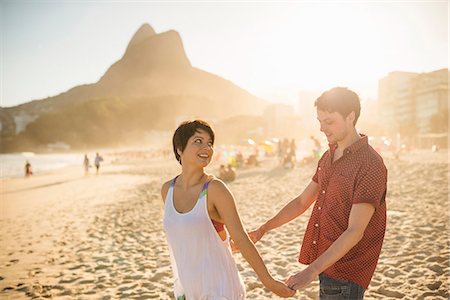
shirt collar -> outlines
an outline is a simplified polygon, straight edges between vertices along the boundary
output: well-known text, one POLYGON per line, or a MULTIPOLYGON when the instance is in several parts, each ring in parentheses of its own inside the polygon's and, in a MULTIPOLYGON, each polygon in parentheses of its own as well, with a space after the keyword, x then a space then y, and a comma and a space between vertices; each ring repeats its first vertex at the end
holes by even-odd
MULTIPOLYGON (((368 145, 368 139, 367 135, 361 134, 360 135, 360 139, 349 146, 345 149, 344 150, 344 154, 348 154, 357 152, 357 151, 363 147, 363 146, 368 145)), ((331 153, 334 153, 338 146, 337 142, 333 144, 329 144, 329 146, 331 153)))

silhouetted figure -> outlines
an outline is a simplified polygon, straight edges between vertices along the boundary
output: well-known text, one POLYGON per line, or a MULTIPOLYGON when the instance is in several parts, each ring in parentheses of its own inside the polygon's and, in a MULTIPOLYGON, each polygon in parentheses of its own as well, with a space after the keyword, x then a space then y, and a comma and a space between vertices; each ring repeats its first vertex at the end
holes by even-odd
POLYGON ((27 159, 25 166, 25 176, 28 177, 32 175, 33 174, 32 169, 32 167, 29 161, 27 159))
POLYGON ((241 168, 244 164, 244 158, 241 152, 239 150, 236 155, 236 166, 237 168, 241 168))
POLYGON ((85 174, 88 174, 90 165, 88 164, 90 163, 87 154, 85 154, 84 157, 83 165, 84 165, 85 174))
POLYGON ((246 161, 246 165, 249 166, 258 166, 258 164, 257 155, 255 154, 251 154, 246 161))
POLYGON ((294 168, 295 166, 295 152, 294 152, 290 149, 289 148, 287 152, 285 155, 283 160, 282 165, 284 168, 294 168))
POLYGON ((290 154, 292 158, 292 161, 295 165, 296 161, 296 151, 297 149, 295 139, 292 139, 290 145, 290 154))
POLYGON ((278 142, 277 147, 277 154, 279 163, 282 164, 283 158, 284 157, 283 144, 281 138, 278 142))
POLYGON ((313 136, 310 136, 310 137, 314 143, 313 156, 315 158, 320 158, 321 154, 321 146, 320 141, 313 136))
POLYGON ((228 181, 232 181, 235 180, 236 177, 236 173, 234 168, 229 164, 228 163, 226 170, 228 181))
POLYGON ((231 164, 228 164, 226 168, 223 164, 221 166, 220 164, 219 174, 219 178, 225 182, 229 182, 235 180, 236 176, 236 173, 234 169, 231 164))
POLYGON ((103 160, 103 158, 98 154, 100 153, 96 153, 95 161, 96 173, 97 175, 99 172, 100 166, 100 162, 104 161, 103 160))
POLYGON ((225 165, 221 164, 219 170, 219 177, 218 175, 219 179, 220 179, 224 181, 225 181, 226 173, 225 165))

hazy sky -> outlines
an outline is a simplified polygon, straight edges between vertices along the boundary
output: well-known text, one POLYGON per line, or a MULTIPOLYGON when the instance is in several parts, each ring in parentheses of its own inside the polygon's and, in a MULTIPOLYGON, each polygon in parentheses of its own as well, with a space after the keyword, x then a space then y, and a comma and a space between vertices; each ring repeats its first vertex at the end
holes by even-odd
POLYGON ((424 1, 316 2, 279 2, 235 2, 125 1, 1 1, 1 106, 8 106, 56 95, 77 85, 96 82, 112 63, 121 58, 133 34, 144 23, 149 23, 157 33, 173 29, 180 33, 187 55, 193 66, 218 75, 233 82, 254 94, 276 101, 297 101, 299 90, 323 90, 338 85, 344 85, 354 89, 364 97, 377 98, 377 80, 394 70, 424 72, 448 67, 448 31, 449 1, 424 1))

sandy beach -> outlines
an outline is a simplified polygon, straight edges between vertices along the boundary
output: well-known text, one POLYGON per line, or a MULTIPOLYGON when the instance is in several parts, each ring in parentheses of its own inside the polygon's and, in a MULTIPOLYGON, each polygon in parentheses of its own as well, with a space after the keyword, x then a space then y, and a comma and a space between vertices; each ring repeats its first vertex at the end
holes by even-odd
MULTIPOLYGON (((173 299, 168 249, 162 227, 163 204, 159 193, 163 182, 174 177, 179 169, 177 162, 171 158, 139 160, 106 164, 99 175, 92 174, 85 176, 81 166, 66 168, 29 178, 8 179, 1 182, 0 221, 0 299, 173 299)), ((388 153, 384 156, 388 171, 388 220, 386 236, 378 266, 366 295, 366 299, 449 299, 449 245, 448 152, 423 151, 405 154, 397 161, 388 153)), ((303 190, 310 180, 315 170, 315 163, 299 165, 294 170, 277 167, 274 160, 266 160, 258 167, 238 170, 237 179, 228 185, 235 197, 243 223, 248 230, 254 229, 280 209, 283 205, 303 190)), ((257 245, 270 271, 280 280, 304 268, 297 261, 300 246, 310 213, 309 210, 298 219, 266 235, 257 245)), ((247 299, 279 299, 263 287, 246 261, 237 252, 234 256, 246 285, 247 299)), ((296 293, 294 299, 318 299, 318 280, 307 288, 296 293)), ((217 175, 218 163, 209 167, 207 171, 217 175)))

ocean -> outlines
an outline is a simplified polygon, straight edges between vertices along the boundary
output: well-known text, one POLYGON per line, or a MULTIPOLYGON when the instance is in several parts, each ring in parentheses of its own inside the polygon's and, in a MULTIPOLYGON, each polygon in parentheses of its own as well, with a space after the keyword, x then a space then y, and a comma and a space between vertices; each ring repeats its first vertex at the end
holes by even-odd
MULTIPOLYGON (((84 153, 58 154, 36 154, 29 152, 22 152, 24 153, 4 154, 0 154, 0 178, 2 179, 18 177, 23 177, 25 173, 25 164, 27 160, 31 163, 33 174, 39 174, 50 170, 57 169, 72 165, 78 165, 82 168, 84 156, 84 153)), ((92 162, 94 158, 94 154, 87 154, 92 162)))

